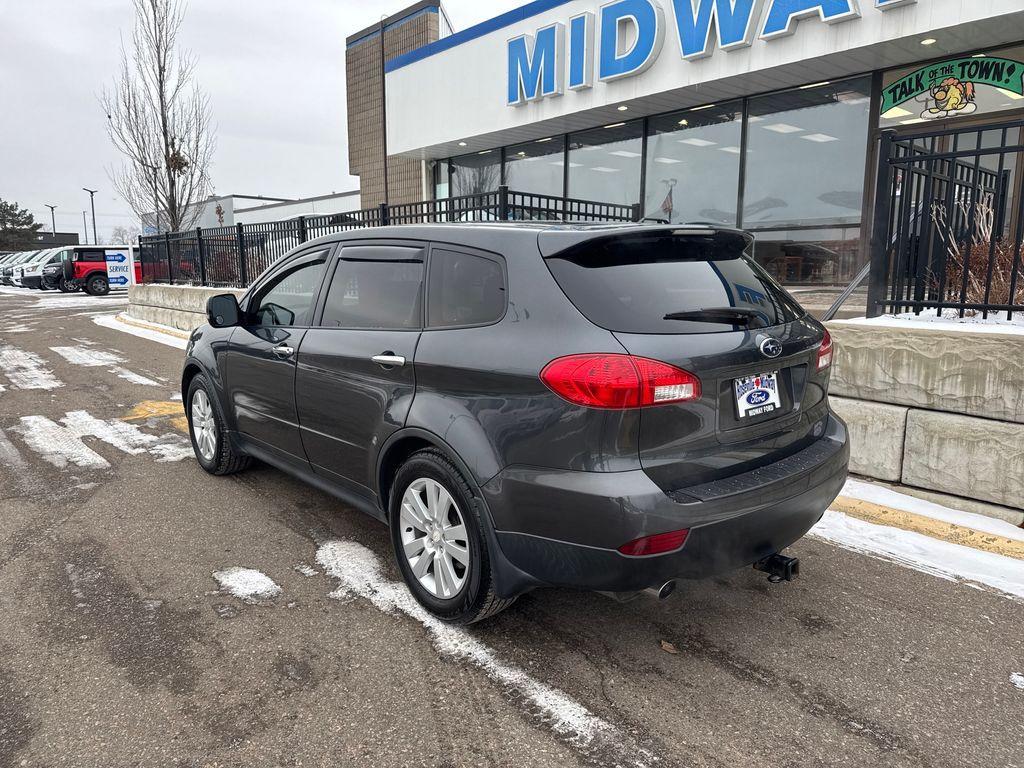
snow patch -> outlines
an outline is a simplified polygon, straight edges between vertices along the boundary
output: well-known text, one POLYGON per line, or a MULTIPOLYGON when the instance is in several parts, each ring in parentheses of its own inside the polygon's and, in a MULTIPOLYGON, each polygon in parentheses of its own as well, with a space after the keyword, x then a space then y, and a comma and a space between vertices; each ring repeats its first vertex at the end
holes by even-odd
POLYGON ((0 465, 10 468, 17 469, 23 469, 27 464, 16 448, 10 441, 2 429, 0 429, 0 465))
POLYGON ((829 510, 811 531, 812 535, 849 550, 891 562, 950 581, 989 588, 1024 600, 1024 561, 948 542, 917 533, 871 523, 829 510))
POLYGON ((109 367, 124 362, 124 358, 116 354, 96 349, 76 347, 65 347, 51 347, 51 349, 71 364, 84 367, 109 367))
POLYGON ((156 436, 142 432, 137 426, 116 419, 105 421, 92 416, 83 410, 67 413, 59 424, 43 416, 22 416, 20 426, 13 429, 22 435, 26 445, 56 467, 63 469, 70 464, 89 469, 109 469, 109 463, 85 443, 84 438, 95 438, 129 455, 150 454, 159 462, 178 462, 193 455, 190 442, 181 435, 171 434, 156 436))
POLYGON ((313 577, 319 575, 318 571, 306 564, 302 563, 294 566, 293 569, 304 576, 309 577, 313 577))
POLYGON ((1024 691, 1024 674, 1016 673, 1010 674, 1010 680, 1011 684, 1018 689, 1024 691))
POLYGON ((63 386, 62 382, 57 379, 38 355, 9 346, 0 346, 0 369, 14 388, 29 390, 52 390, 63 386))
POLYGON ((125 380, 138 385, 157 387, 161 386, 160 382, 154 380, 129 370, 122 367, 114 367, 109 371, 118 377, 125 380))
POLYGON ((991 313, 987 319, 982 318, 980 314, 976 316, 960 318, 958 312, 951 310, 944 310, 943 316, 939 316, 934 310, 918 315, 908 313, 893 315, 885 315, 875 318, 855 318, 836 322, 840 324, 867 325, 866 326, 979 333, 989 333, 1017 335, 1024 334, 1024 316, 1016 313, 1013 320, 1007 320, 1006 313, 991 313))
POLYGON ((137 326, 121 321, 118 315, 111 314, 92 316, 92 321, 99 326, 125 333, 183 350, 187 347, 187 340, 171 334, 137 326))
POLYGON ((213 577, 218 583, 222 590, 243 601, 250 602, 273 599, 281 594, 282 590, 274 581, 260 571, 246 568, 233 567, 220 571, 214 572, 213 577))
POLYGON ((119 365, 125 361, 121 355, 92 348, 72 347, 51 347, 51 349, 72 364, 84 367, 106 367, 113 374, 132 383, 148 386, 160 386, 159 382, 131 371, 119 365))
POLYGON ((927 517, 963 527, 1017 541, 1024 541, 1024 530, 1005 521, 979 514, 956 510, 871 483, 852 479, 847 481, 841 495, 847 497, 927 517))
POLYGON ((413 597, 404 584, 389 581, 384 577, 379 560, 370 550, 354 542, 334 541, 322 545, 317 552, 317 561, 329 575, 341 582, 330 598, 344 600, 355 597, 367 599, 380 610, 395 615, 403 614, 417 621, 427 630, 430 640, 440 654, 473 664, 517 698, 527 701, 553 729, 557 734, 578 749, 607 756, 606 764, 646 765, 654 756, 624 740, 612 725, 590 712, 587 708, 564 693, 532 677, 523 670, 498 659, 494 651, 462 628, 444 623, 429 614, 413 597))

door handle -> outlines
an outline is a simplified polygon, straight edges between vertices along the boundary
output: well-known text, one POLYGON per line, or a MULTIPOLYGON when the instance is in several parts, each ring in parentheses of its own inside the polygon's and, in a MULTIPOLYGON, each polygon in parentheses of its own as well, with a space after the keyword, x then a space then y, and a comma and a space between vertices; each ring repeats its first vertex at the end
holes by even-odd
POLYGON ((283 344, 272 349, 272 351, 277 357, 282 358, 291 357, 294 353, 294 348, 283 344))
POLYGON ((398 356, 390 353, 385 353, 371 358, 373 362, 384 367, 403 367, 406 363, 406 358, 402 356, 398 356))

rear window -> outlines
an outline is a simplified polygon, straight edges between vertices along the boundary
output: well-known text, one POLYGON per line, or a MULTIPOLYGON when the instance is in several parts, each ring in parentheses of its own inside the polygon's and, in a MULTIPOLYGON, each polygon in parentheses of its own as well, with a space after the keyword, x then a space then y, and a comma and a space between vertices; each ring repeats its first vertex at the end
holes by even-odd
POLYGON ((643 334, 689 334, 726 332, 775 326, 797 320, 806 313, 750 256, 751 241, 739 233, 716 233, 704 235, 661 233, 609 237, 585 242, 546 259, 554 278, 575 306, 593 323, 612 331, 643 334))

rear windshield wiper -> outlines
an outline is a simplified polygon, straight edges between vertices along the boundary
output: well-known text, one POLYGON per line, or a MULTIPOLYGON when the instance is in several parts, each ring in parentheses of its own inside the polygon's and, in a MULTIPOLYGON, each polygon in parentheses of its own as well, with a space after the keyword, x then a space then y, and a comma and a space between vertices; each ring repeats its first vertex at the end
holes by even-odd
POLYGON ((709 308, 690 311, 683 311, 666 314, 663 319, 672 320, 734 325, 750 325, 757 324, 767 327, 768 324, 762 313, 753 310, 731 307, 709 308))

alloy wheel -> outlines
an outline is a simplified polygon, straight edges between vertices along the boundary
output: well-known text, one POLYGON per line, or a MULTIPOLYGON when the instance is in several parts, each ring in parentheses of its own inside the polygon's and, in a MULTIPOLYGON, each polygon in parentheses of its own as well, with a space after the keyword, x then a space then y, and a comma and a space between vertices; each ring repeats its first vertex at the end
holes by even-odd
POLYGON ((400 514, 401 536, 404 553, 414 576, 431 595, 441 599, 451 599, 458 595, 465 584, 469 573, 470 557, 467 532, 463 516, 451 494, 438 482, 429 478, 420 478, 410 484, 403 495, 400 514))
POLYGON ((196 446, 202 458, 208 462, 213 461, 215 456, 217 441, 217 428, 211 403, 207 394, 203 389, 197 389, 193 396, 191 412, 192 416, 192 430, 196 446))

